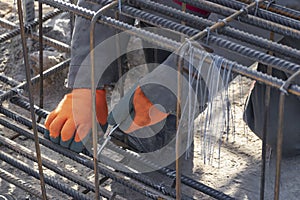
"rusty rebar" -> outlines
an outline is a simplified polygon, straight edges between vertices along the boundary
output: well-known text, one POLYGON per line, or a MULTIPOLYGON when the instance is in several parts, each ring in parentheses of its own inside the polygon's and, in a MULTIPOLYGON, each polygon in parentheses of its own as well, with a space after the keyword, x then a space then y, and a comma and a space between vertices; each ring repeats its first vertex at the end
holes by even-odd
POLYGON ((95 44, 95 40, 94 36, 95 32, 95 27, 99 17, 107 10, 115 6, 118 2, 119 1, 114 1, 109 4, 104 6, 94 13, 94 15, 91 20, 90 29, 90 50, 91 70, 91 82, 92 112, 92 128, 93 148, 94 169, 95 183, 95 199, 98 200, 99 198, 99 185, 98 166, 98 147, 98 134, 97 127, 96 106, 96 98, 95 67, 95 54, 94 50, 95 44))
MULTIPOLYGON (((43 5, 40 1, 38 6, 39 18, 38 22, 39 20, 39 66, 40 82, 39 86, 40 91, 39 96, 39 107, 42 108, 43 108, 44 100, 44 89, 43 85, 44 80, 43 71, 43 24, 42 20, 43 14, 43 5)), ((42 117, 38 117, 37 122, 40 122, 41 118, 42 117)))
POLYGON ((32 126, 35 139, 35 146, 38 163, 39 175, 41 185, 41 189, 43 198, 43 200, 46 200, 47 198, 45 184, 44 175, 42 165, 41 152, 39 144, 38 134, 36 125, 36 121, 35 117, 34 108, 33 92, 33 87, 31 81, 31 77, 29 61, 28 59, 27 46, 24 27, 23 16, 22 4, 21 0, 17 0, 18 12, 20 28, 21 37, 22 41, 22 45, 24 60, 26 73, 26 77, 29 96, 30 105, 31 109, 30 108, 32 121, 32 126))

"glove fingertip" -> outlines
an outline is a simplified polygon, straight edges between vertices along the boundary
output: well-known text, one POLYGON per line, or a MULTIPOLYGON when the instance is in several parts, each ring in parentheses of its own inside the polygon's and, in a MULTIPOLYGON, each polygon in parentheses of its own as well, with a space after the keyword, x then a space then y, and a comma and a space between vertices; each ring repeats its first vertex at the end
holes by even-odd
POLYGON ((45 138, 49 140, 50 138, 50 134, 49 130, 45 129, 44 133, 43 131, 44 138, 45 138))
POLYGON ((71 139, 66 141, 62 141, 64 140, 60 139, 60 144, 62 147, 69 148, 70 145, 73 140, 74 139, 71 139))
POLYGON ((81 153, 83 151, 84 147, 83 143, 80 141, 81 142, 77 142, 73 141, 70 146, 70 150, 71 150, 77 153, 81 153))
POLYGON ((50 140, 54 143, 57 144, 59 144, 60 138, 60 136, 56 137, 55 138, 50 136, 50 140))

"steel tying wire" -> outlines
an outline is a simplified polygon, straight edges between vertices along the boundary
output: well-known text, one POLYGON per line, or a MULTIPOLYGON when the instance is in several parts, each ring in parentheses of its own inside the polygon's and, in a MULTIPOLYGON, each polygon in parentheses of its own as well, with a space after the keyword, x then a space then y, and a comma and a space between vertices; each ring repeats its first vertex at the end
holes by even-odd
POLYGON ((32 93, 33 89, 31 81, 31 76, 29 63, 27 51, 27 45, 25 36, 25 32, 23 19, 23 15, 22 4, 21 0, 17 0, 18 13, 20 26, 20 30, 22 42, 22 47, 25 66, 26 74, 26 78, 29 96, 31 116, 32 122, 32 127, 34 135, 35 140, 35 146, 38 163, 39 175, 40 183, 43 199, 45 200, 47 199, 46 192, 45 183, 42 165, 41 152, 39 144, 37 128, 34 110, 33 108, 34 104, 33 95, 32 93))
MULTIPOLYGON (((295 20, 269 11, 261 9, 255 8, 255 10, 252 10, 248 9, 248 13, 267 20, 283 25, 289 27, 300 30, 300 24, 298 20, 295 20)), ((237 10, 244 8, 247 4, 236 1, 224 0, 207 0, 207 1, 215 3, 221 5, 237 10)))
MULTIPOLYGON (((255 16, 249 15, 245 15, 247 16, 240 16, 239 19, 242 22, 255 26, 283 35, 292 37, 298 39, 300 39, 300 31, 295 29, 278 24, 255 16)), ((205 10, 217 13, 223 15, 227 16, 231 15, 236 12, 236 10, 222 6, 219 5, 208 1, 196 0, 180 0, 193 6, 198 7, 205 10)))
MULTIPOLYGON (((231 41, 214 36, 210 35, 211 36, 206 38, 210 42, 216 44, 221 47, 232 51, 237 52, 250 58, 259 61, 264 64, 273 66, 280 70, 287 71, 285 72, 293 73, 299 70, 300 66, 296 64, 290 62, 267 54, 236 43, 231 41)), ((135 8, 127 6, 123 6, 123 14, 127 14, 130 16, 136 17, 142 21, 146 21, 148 23, 163 27, 183 33, 189 36, 196 36, 200 32, 196 29, 192 28, 178 23, 152 14, 144 11, 139 10, 135 8)))
MULTIPOLYGON (((0 152, 0 159, 21 170, 37 179, 39 179, 39 174, 36 170, 32 169, 32 166, 30 166, 27 164, 18 160, 17 160, 10 155, 1 151, 0 152)), ((62 183, 51 177, 47 176, 45 176, 45 182, 51 186, 63 192, 68 195, 77 199, 86 200, 90 200, 86 196, 81 193, 62 183)), ((44 195, 43 198, 45 198, 44 195)))
POLYGON ((96 87, 95 78, 96 80, 95 73, 95 55, 94 50, 95 44, 95 40, 94 36, 95 32, 95 28, 98 18, 107 10, 115 6, 118 2, 117 0, 106 5, 101 8, 96 12, 94 14, 91 20, 90 29, 90 51, 91 71, 91 82, 92 112, 92 128, 93 148, 94 169, 95 187, 95 199, 98 200, 99 198, 99 185, 98 166, 98 139, 96 109, 96 87))
MULTIPOLYGON (((19 93, 19 91, 24 89, 29 86, 27 82, 25 82, 20 84, 19 85, 12 88, 8 91, 0 95, 0 102, 2 102, 14 96, 14 95, 19 93)), ((64 69, 69 66, 70 60, 71 59, 67 59, 67 60, 60 63, 48 69, 43 72, 44 78, 46 78, 64 69)), ((40 76, 38 75, 31 79, 31 83, 34 84, 38 83, 40 76)), ((3 74, 2 76, 1 74, 0 77, 4 78, 3 74)))
MULTIPOLYGON (((255 35, 227 26, 226 26, 217 31, 218 33, 223 34, 229 37, 234 38, 239 40, 259 47, 280 54, 298 59, 299 59, 300 55, 300 51, 285 45, 277 43, 255 35)), ((179 10, 152 1, 146 0, 135 0, 131 1, 133 5, 138 6, 142 8, 148 9, 173 18, 179 20, 183 21, 195 27, 203 27, 212 26, 215 22, 210 20, 199 17, 189 13, 185 13, 179 10)))

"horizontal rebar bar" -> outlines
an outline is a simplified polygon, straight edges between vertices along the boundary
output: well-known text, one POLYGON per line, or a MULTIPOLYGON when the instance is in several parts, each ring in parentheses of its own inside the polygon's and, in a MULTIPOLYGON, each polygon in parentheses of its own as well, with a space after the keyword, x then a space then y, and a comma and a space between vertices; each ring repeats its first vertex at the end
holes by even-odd
MULTIPOLYGON (((245 15, 247 16, 241 16, 237 19, 242 22, 255 26, 286 36, 289 36, 295 38, 300 39, 300 31, 295 29, 278 24, 255 16, 249 15, 245 15)), ((183 2, 202 9, 222 15, 227 16, 231 15, 236 12, 236 10, 216 4, 208 1, 198 0, 180 0, 183 2)))
MULTIPOLYGON (((0 95, 0 102, 4 102, 3 101, 8 99, 17 94, 21 91, 20 90, 26 89, 27 85, 27 83, 25 82, 18 85, 13 88, 12 88, 8 91, 0 95)), ((69 66, 70 60, 71 59, 67 59, 67 60, 60 63, 48 69, 43 72, 44 78, 46 78, 64 69, 69 66)), ((39 82, 40 76, 38 75, 31 79, 32 84, 35 84, 39 82)))
MULTIPOLYGON (((115 181, 118 182, 123 185, 152 199, 158 199, 165 196, 166 195, 161 195, 157 194, 154 190, 131 179, 129 179, 118 173, 109 170, 105 167, 101 165, 100 167, 99 165, 99 172, 103 175, 110 178, 115 181)), ((91 169, 93 169, 93 165, 92 160, 81 155, 77 154, 50 141, 45 139, 39 138, 39 143, 51 149, 56 152, 65 156, 91 169)), ((32 133, 31 133, 12 123, 2 118, 0 118, 0 124, 28 138, 33 140, 34 139, 32 133)), ((14 115, 12 116, 11 116, 14 120, 18 122, 23 123, 25 118, 19 115, 14 115)), ((1 112, 7 116, 10 117, 7 113, 8 112, 3 112, 4 108, 0 107, 1 112)), ((38 126, 38 129, 43 128, 41 127, 38 126)), ((26 121, 25 119, 25 123, 27 123, 26 121)))
MULTIPOLYGON (((176 171, 165 167, 162 168, 156 164, 142 157, 138 157, 138 156, 128 151, 126 151, 120 148, 109 142, 107 145, 107 147, 114 151, 131 159, 135 161, 143 163, 148 166, 153 168, 154 169, 159 169, 158 171, 162 174, 163 174, 171 178, 175 178, 176 171)), ((188 186, 199 191, 203 192, 203 193, 220 200, 230 200, 235 199, 227 195, 208 186, 204 184, 190 178, 186 176, 182 175, 181 178, 182 183, 183 183, 188 186)))
MULTIPOLYGON (((20 35, 20 33, 21 29, 15 27, 19 27, 18 26, 8 21, 3 18, 0 18, 0 25, 7 28, 8 28, 12 29, 17 28, 10 32, 0 35, 0 43, 4 42, 16 36, 20 35)), ((46 14, 42 19, 43 23, 44 22, 58 15, 63 12, 60 10, 55 10, 46 14)), ((29 33, 39 24, 39 20, 35 20, 24 27, 26 33, 29 33)))
MULTIPOLYGON (((127 30, 129 34, 135 35, 146 41, 161 47, 174 51, 178 49, 181 45, 180 43, 165 37, 135 27, 120 21, 111 18, 106 16, 102 16, 102 18, 97 22, 103 23, 118 29, 123 30, 127 30)), ((278 89, 281 87, 284 81, 274 77, 249 69, 246 67, 237 63, 225 59, 222 66, 226 69, 232 66, 232 70, 233 72, 252 79, 257 80, 261 83, 269 85, 278 89)), ((75 14, 83 17, 89 19, 93 16, 94 12, 85 8, 64 2, 60 0, 42 0, 45 4, 71 12, 75 14)), ((292 85, 287 92, 300 96, 300 87, 296 85, 292 85)), ((213 58, 217 56, 212 55, 213 58)))
MULTIPOLYGON (((250 9, 252 10, 248 10, 248 13, 252 15, 255 15, 261 18, 289 27, 300 30, 300 24, 298 20, 292 19, 285 16, 280 15, 276 13, 273 13, 269 11, 262 9, 250 9)), ((221 5, 237 10, 244 8, 247 4, 236 1, 222 0, 206 0, 220 5, 221 5)), ((251 4, 253 2, 252 0, 251 4)))
MULTIPOLYGON (((258 36, 233 28, 229 26, 226 26, 218 30, 218 34, 223 34, 227 36, 247 43, 279 54, 298 59, 300 59, 300 50, 292 48, 288 46, 274 42, 258 36)), ((196 16, 190 13, 183 12, 174 8, 166 6, 162 4, 147 0, 134 0, 130 1, 136 6, 154 11, 167 16, 171 17, 180 21, 183 21, 192 26, 198 29, 203 27, 207 27, 212 26, 215 22, 207 19, 196 16)))
MULTIPOLYGON (((35 196, 35 197, 42 198, 41 192, 35 188, 30 185, 29 183, 24 181, 12 174, 8 172, 3 169, 0 168, 0 178, 1 178, 23 190, 35 196)), ((47 195, 49 199, 52 199, 53 197, 52 198, 49 194, 47 195)))
MULTIPOLYGON (((273 12, 279 14, 292 18, 298 20, 300 20, 300 11, 294 10, 290 8, 286 7, 282 5, 276 4, 274 0, 274 2, 271 2, 271 0, 267 1, 266 1, 261 4, 260 3, 260 8, 262 8, 273 12)), ((253 1, 251 0, 238 0, 238 1, 246 3, 250 3, 253 1)))
MULTIPOLYGON (((147 179, 149 178, 141 175, 132 173, 120 172, 123 173, 127 176, 143 183, 161 192, 166 195, 173 197, 174 197, 175 194, 173 189, 167 187, 162 188, 159 183, 155 183, 151 180, 147 179)), ((0 113, 1 113, 17 122, 26 126, 31 129, 31 120, 28 119, 20 115, 2 107, 0 107, 0 113)), ((120 163, 115 162, 111 160, 104 156, 100 156, 100 161, 107 165, 112 167, 115 169, 120 169, 121 166, 125 169, 125 166, 124 166, 120 163)), ((39 125, 37 127, 39 132, 40 132, 44 134, 48 131, 46 129, 39 125)), ((189 197, 185 195, 184 194, 183 199, 193 199, 189 197)), ((129 171, 127 170, 129 169, 125 170, 124 171, 129 171)))
MULTIPOLYGON (((0 35, 0 43, 8 40, 14 37, 20 35, 18 26, 6 20, 3 20, 1 17, 0 19, 0 23, 6 26, 16 30, 14 30, 4 34, 0 35)), ((46 36, 43 36, 43 43, 50 46, 55 48, 64 52, 70 52, 70 47, 69 45, 62 42, 46 36)), ((26 32, 27 37, 31 38, 37 41, 39 40, 39 35, 33 32, 32 33, 32 29, 28 29, 26 32)))
MULTIPOLYGON (((84 195, 83 194, 60 182, 53 178, 46 175, 44 175, 45 180, 45 184, 46 183, 51 186, 68 195, 77 199, 83 200, 87 200, 90 198, 88 198, 84 195)), ((39 179, 39 174, 36 170, 32 169, 32 166, 30 166, 27 164, 18 160, 17 160, 10 155, 1 151, 0 152, 0 159, 17 168, 28 174, 33 177, 37 179, 39 179)))
MULTIPOLYGON (((47 158, 43 156, 42 162, 44 166, 56 173, 74 182, 75 183, 92 191, 96 190, 95 189, 94 185, 81 177, 62 168, 58 166, 47 158)), ((35 162, 37 161, 35 153, 31 151, 31 150, 27 148, 22 146, 15 142, 0 135, 0 144, 1 144, 21 155, 35 162)), ((113 194, 113 193, 103 188, 100 188, 101 192, 101 195, 106 198, 111 198, 113 194)), ((115 196, 115 199, 123 200, 124 199, 118 196, 115 196)))
MULTIPOLYGON (((210 35, 207 39, 203 38, 204 43, 207 40, 212 43, 216 44, 222 48, 238 53, 249 58, 253 60, 258 61, 266 65, 269 65, 278 69, 292 74, 300 69, 300 66, 298 65, 270 55, 250 48, 219 37, 217 37, 210 35)), ((168 19, 163 18, 159 16, 131 7, 127 6, 123 6, 122 12, 128 14, 133 17, 137 18, 148 23, 170 29, 187 35, 191 37, 197 35, 199 32, 199 30, 195 29, 168 19)))

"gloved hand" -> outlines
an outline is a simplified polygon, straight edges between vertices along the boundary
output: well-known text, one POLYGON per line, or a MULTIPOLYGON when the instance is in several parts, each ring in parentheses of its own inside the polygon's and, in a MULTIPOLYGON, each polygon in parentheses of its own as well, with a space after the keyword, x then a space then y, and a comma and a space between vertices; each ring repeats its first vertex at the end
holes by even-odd
POLYGON ((114 108, 110 114, 108 118, 108 123, 112 125, 119 124, 122 131, 126 133, 130 133, 146 126, 150 126, 155 124, 165 119, 168 115, 168 113, 163 112, 158 109, 145 95, 142 90, 139 86, 135 87, 124 96, 114 108))
MULTIPOLYGON (((76 152, 80 152, 84 149, 84 144, 90 139, 91 135, 92 120, 91 119, 92 106, 91 99, 91 90, 87 89, 74 89, 71 93, 67 94, 61 101, 55 110, 50 113, 46 119, 45 123, 45 127, 50 131, 50 140, 72 150, 76 152)), ((105 90, 96 90, 96 113, 97 119, 103 129, 106 124, 108 112, 106 98, 106 94, 105 90)))

